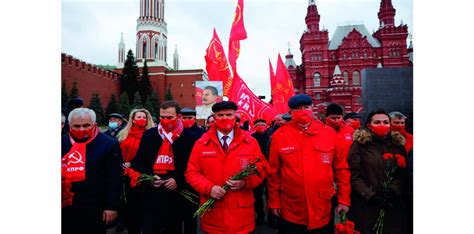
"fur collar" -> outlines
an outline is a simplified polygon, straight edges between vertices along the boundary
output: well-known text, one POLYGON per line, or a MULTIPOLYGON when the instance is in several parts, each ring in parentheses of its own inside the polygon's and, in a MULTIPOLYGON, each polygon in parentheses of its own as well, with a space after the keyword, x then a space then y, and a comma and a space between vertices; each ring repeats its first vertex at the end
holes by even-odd
MULTIPOLYGON (((353 139, 361 144, 366 144, 372 141, 372 135, 373 135, 369 130, 365 128, 360 128, 362 129, 359 129, 354 132, 353 139)), ((405 145, 406 140, 405 139, 402 134, 396 131, 391 131, 391 140, 393 144, 402 146, 405 145)))

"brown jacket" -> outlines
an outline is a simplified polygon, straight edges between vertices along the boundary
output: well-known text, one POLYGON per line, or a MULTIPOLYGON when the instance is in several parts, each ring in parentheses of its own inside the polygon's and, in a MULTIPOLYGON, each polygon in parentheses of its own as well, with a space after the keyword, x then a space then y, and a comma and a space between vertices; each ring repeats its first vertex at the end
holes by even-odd
MULTIPOLYGON (((406 155, 404 148, 405 140, 403 136, 397 132, 392 132, 390 136, 385 139, 378 138, 366 129, 360 129, 354 132, 354 141, 350 149, 348 156, 348 161, 351 172, 351 200, 352 205, 349 214, 349 219, 353 219, 356 225, 356 229, 362 233, 373 233, 372 228, 375 224, 380 210, 380 208, 368 203, 368 200, 376 193, 382 191, 382 184, 385 180, 385 162, 383 158, 383 154, 388 153, 406 155)), ((394 233, 401 234, 406 233, 406 213, 403 202, 399 198, 392 209, 386 210, 384 226, 384 233, 394 233)), ((394 179, 389 187, 394 190, 398 197, 401 197, 403 186, 407 178, 407 173, 406 169, 398 168, 394 175, 394 179)))

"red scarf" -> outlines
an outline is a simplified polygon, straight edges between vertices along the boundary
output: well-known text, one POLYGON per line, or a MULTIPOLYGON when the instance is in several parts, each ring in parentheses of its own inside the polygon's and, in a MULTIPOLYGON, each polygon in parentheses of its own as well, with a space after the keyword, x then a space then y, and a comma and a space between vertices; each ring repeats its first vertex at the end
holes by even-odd
POLYGON ((183 125, 181 120, 178 120, 176 125, 174 129, 169 133, 164 130, 160 123, 158 126, 158 131, 163 140, 157 155, 154 165, 153 170, 155 174, 165 174, 169 171, 175 170, 174 163, 174 157, 172 147, 173 142, 180 136, 183 130, 183 125), (171 132, 171 137, 170 135, 171 132))
POLYGON ((72 186, 72 182, 78 182, 86 180, 86 145, 92 141, 97 136, 99 132, 99 128, 95 127, 93 134, 86 142, 75 142, 70 134, 70 141, 72 145, 71 149, 67 154, 62 157, 62 168, 61 172, 62 186, 62 207, 72 205, 72 199, 74 195, 70 190, 72 186))
POLYGON ((133 125, 130 129, 130 130, 126 138, 126 139, 121 142, 120 147, 122 152, 123 162, 130 162, 136 155, 142 137, 144 132, 147 129, 143 128, 139 128, 133 125))

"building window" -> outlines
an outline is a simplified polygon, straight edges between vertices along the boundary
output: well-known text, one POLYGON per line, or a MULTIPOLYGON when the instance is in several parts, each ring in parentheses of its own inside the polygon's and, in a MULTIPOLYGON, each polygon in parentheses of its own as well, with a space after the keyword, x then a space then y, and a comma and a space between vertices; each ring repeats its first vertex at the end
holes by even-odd
POLYGON ((314 76, 314 86, 320 87, 319 86, 321 85, 321 81, 320 77, 321 79, 320 73, 315 73, 314 76))
POLYGON ((319 93, 317 93, 316 96, 316 100, 320 100, 321 98, 319 93))
POLYGON ((353 85, 360 85, 360 73, 358 71, 354 71, 352 77, 353 81, 353 85))
POLYGON ((183 87, 184 86, 182 82, 180 85, 180 87, 183 87))
POLYGON ((358 96, 357 95, 356 100, 358 104, 362 104, 362 101, 360 96, 358 96))
POLYGON ((366 50, 364 52, 364 58, 367 58, 368 56, 368 54, 366 50))
POLYGON ((145 40, 143 43, 143 56, 141 57, 146 58, 147 56, 147 48, 145 40))
POLYGON ((336 60, 336 55, 334 53, 331 55, 332 59, 332 60, 336 60))
POLYGON ((159 43, 155 42, 154 54, 154 58, 157 59, 158 49, 158 44, 159 43))
POLYGON ((348 84, 348 73, 349 72, 345 71, 343 73, 344 80, 344 84, 348 84))

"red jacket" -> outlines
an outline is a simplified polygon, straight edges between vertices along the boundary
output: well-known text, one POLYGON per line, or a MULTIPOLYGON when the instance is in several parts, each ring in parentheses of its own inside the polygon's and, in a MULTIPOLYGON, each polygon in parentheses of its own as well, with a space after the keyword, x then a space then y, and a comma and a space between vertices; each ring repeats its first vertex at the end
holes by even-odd
POLYGON ((405 138, 406 140, 404 147, 407 153, 408 154, 413 148, 413 135, 409 133, 404 130, 400 132, 405 138))
POLYGON ((338 139, 338 143, 341 147, 343 152, 342 152, 345 158, 346 156, 346 159, 353 141, 354 128, 344 123, 342 123, 339 129, 339 131, 336 131, 337 139, 338 139))
POLYGON ((269 160, 271 169, 268 179, 269 198, 268 203, 268 208, 281 208, 283 218, 288 221, 306 226, 310 229, 320 228, 328 224, 331 218, 331 199, 336 193, 334 186, 334 182, 338 185, 337 200, 339 204, 350 206, 350 173, 345 155, 343 155, 341 149, 337 144, 337 136, 332 128, 314 120, 306 131, 301 130, 294 122, 283 126, 273 134, 271 143, 269 160))
POLYGON ((226 154, 223 150, 221 145, 218 139, 216 130, 213 128, 203 135, 195 144, 192 151, 185 174, 187 182, 197 191, 200 193, 200 203, 201 205, 210 198, 210 194, 211 188, 215 185, 221 186, 234 175, 240 172, 245 165, 249 162, 253 162, 257 157, 261 159, 258 165, 260 176, 256 175, 251 175, 245 179, 245 187, 239 191, 234 191, 228 190, 223 199, 216 201, 212 209, 206 212, 201 220, 202 229, 207 233, 249 233, 255 229, 254 206, 254 202, 253 189, 261 183, 265 177, 269 168, 268 164, 261 152, 257 141, 248 133, 237 127, 234 130, 234 137, 226 154))

